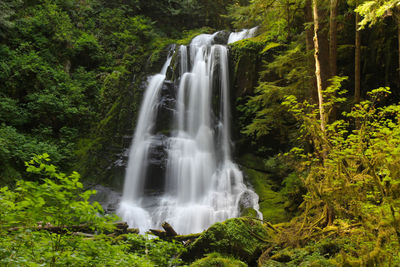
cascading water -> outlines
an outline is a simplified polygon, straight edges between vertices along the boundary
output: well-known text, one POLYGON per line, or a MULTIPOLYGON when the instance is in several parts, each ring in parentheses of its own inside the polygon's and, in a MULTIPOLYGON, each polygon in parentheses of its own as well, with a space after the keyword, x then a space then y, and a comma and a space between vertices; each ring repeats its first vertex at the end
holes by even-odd
POLYGON ((160 73, 151 78, 145 93, 138 121, 130 151, 122 200, 117 213, 132 227, 138 227, 142 232, 150 228, 159 228, 162 222, 167 221, 181 234, 200 232, 216 222, 239 216, 241 206, 251 207, 258 211, 258 196, 244 184, 242 173, 231 158, 229 77, 228 52, 226 45, 212 44, 217 33, 212 35, 203 34, 194 38, 189 47, 180 46, 179 51, 180 76, 175 97, 174 117, 172 122, 173 128, 164 144, 167 159, 162 168, 165 173, 165 181, 159 181, 163 186, 163 190, 158 194, 145 195, 144 191, 149 169, 149 151, 155 143, 160 144, 154 129, 157 119, 161 91, 171 59, 170 55, 160 73), (219 98, 219 103, 214 100, 219 98))
POLYGON ((254 36, 258 28, 259 27, 253 27, 255 28, 248 29, 244 29, 239 32, 235 32, 231 33, 228 40, 228 44, 244 39, 249 38, 254 36))

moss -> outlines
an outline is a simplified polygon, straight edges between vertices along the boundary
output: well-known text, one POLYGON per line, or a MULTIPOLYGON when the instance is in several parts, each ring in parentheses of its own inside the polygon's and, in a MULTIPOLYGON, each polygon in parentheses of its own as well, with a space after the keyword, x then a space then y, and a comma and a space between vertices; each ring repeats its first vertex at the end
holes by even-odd
POLYGON ((243 261, 250 263, 255 263, 261 253, 263 248, 268 244, 268 239, 269 235, 266 228, 259 220, 246 217, 242 217, 240 218, 233 218, 221 223, 216 223, 203 233, 201 235, 197 240, 190 245, 187 250, 181 257, 186 261, 193 261, 194 259, 198 259, 211 252, 217 252, 228 255, 233 255, 243 261))
POLYGON ((207 257, 201 259, 196 261, 189 266, 194 267, 207 267, 211 266, 228 267, 244 267, 248 265, 239 260, 226 256, 221 255, 217 253, 212 253, 207 255, 207 257))
POLYGON ((241 216, 245 216, 255 218, 259 217, 256 215, 258 215, 256 210, 252 208, 248 208, 244 209, 241 213, 241 216))
POLYGON ((276 184, 272 182, 269 174, 245 167, 244 171, 253 187, 259 198, 260 211, 263 215, 264 220, 271 221, 269 222, 276 223, 283 222, 288 220, 288 216, 285 207, 286 197, 282 193, 272 190, 277 188, 276 184))
POLYGON ((337 262, 336 262, 325 255, 321 254, 316 247, 312 246, 307 246, 303 248, 286 248, 277 252, 277 253, 273 255, 267 260, 260 263, 260 267, 281 266, 293 266, 291 267, 300 266, 310 266, 317 267, 321 266, 332 267, 337 266, 337 262))

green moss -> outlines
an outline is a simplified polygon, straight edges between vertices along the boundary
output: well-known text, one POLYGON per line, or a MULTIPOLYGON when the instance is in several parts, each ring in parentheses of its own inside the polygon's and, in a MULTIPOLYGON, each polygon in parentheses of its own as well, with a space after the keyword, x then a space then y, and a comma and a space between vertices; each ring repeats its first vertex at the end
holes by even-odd
POLYGON ((234 68, 233 73, 236 95, 243 95, 247 93, 252 92, 257 83, 258 77, 258 72, 259 66, 261 62, 261 58, 260 52, 265 46, 265 41, 257 37, 243 40, 230 44, 230 55, 231 59, 234 63, 234 68))
POLYGON ((229 257, 221 255, 217 253, 212 253, 207 255, 207 257, 201 259, 196 261, 189 266, 194 267, 207 267, 211 266, 228 267, 244 267, 248 265, 239 260, 229 257))
POLYGON ((272 182, 269 174, 245 167, 243 169, 253 187, 259 198, 260 211, 263 215, 264 220, 269 221, 273 223, 277 223, 289 220, 288 219, 287 212, 285 211, 285 207, 286 197, 282 193, 274 191, 278 186, 272 182))
POLYGON ((337 262, 333 259, 329 253, 325 253, 322 251, 319 243, 311 244, 302 248, 292 248, 290 247, 279 250, 270 257, 265 262, 261 262, 260 266, 264 267, 277 266, 313 266, 315 267, 320 266, 324 266, 329 267, 338 266, 337 262))
POLYGON ((255 218, 259 217, 256 215, 258 215, 256 210, 253 208, 248 208, 244 209, 241 213, 241 216, 245 216, 255 218))
POLYGON ((216 223, 203 233, 201 235, 197 240, 190 245, 187 250, 182 256, 183 259, 187 261, 192 261, 195 259, 201 258, 205 255, 212 252, 217 252, 228 255, 232 255, 248 263, 255 263, 261 253, 263 248, 268 244, 268 239, 269 235, 266 228, 259 220, 246 217, 239 218, 233 218, 221 223, 216 223))

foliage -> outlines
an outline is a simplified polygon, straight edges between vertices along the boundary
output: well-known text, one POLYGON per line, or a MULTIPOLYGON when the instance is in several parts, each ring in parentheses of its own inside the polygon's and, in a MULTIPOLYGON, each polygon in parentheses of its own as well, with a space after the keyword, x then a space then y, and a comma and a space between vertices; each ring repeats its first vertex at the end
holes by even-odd
POLYGON ((49 163, 50 159, 46 153, 26 163, 27 172, 40 177, 40 181, 29 181, 19 180, 14 190, 4 187, 0 189, 0 265, 15 266, 40 266, 44 265, 57 266, 114 266, 118 265, 131 266, 163 266, 180 263, 174 256, 183 250, 182 245, 144 237, 134 234, 126 235, 125 239, 113 239, 104 234, 113 230, 115 226, 111 223, 118 219, 114 216, 105 215, 99 203, 89 203, 89 197, 96 192, 91 190, 84 191, 83 186, 79 181, 79 174, 75 172, 69 175, 58 172, 56 167, 49 163), (97 235, 92 238, 86 238, 78 233, 75 233, 67 227, 83 225, 97 235), (61 231, 53 232, 39 229, 46 226, 51 227, 60 227, 61 231))
POLYGON ((250 4, 244 3, 240 3, 243 1, 234 1, 228 8, 228 17, 232 19, 234 27, 238 29, 248 27, 252 27, 259 25, 264 32, 265 30, 267 37, 267 41, 279 40, 280 41, 285 41, 291 38, 296 31, 300 21, 301 21, 301 11, 304 4, 304 1, 288 0, 277 1, 255 0, 250 2, 250 4))
POLYGON ((398 13, 398 6, 400 3, 400 1, 396 0, 380 0, 376 1, 366 1, 359 5, 355 10, 359 14, 364 17, 363 18, 360 23, 360 27, 361 29, 370 23, 372 25, 376 23, 380 19, 386 16, 390 16, 393 11, 398 13))
POLYGON ((146 255, 146 258, 150 261, 156 266, 175 266, 181 264, 182 260, 177 256, 186 250, 181 246, 183 245, 173 240, 170 242, 164 241, 158 238, 151 237, 140 235, 128 235, 126 243, 129 244, 130 250, 132 252, 141 255, 146 255))
MULTIPOLYGON (((398 173, 400 158, 398 151, 400 139, 400 134, 398 125, 400 117, 400 104, 379 105, 390 92, 388 88, 379 88, 370 92, 368 99, 354 106, 353 111, 343 113, 344 119, 335 121, 327 125, 325 132, 321 131, 318 120, 317 111, 314 106, 306 102, 298 103, 294 97, 288 97, 284 104, 302 123, 303 139, 311 141, 315 150, 307 153, 301 148, 295 148, 291 150, 303 159, 303 167, 309 174, 303 179, 308 192, 305 196, 303 220, 301 228, 310 235, 316 231, 316 226, 331 225, 335 220, 344 220, 346 224, 359 223, 366 235, 366 239, 362 245, 364 252, 362 262, 373 261, 381 262, 389 246, 400 243, 399 222, 399 209, 400 211, 398 173), (368 247, 368 242, 374 242, 376 246, 368 247)), ((326 102, 325 107, 328 111, 334 104, 345 100, 341 95, 344 91, 339 91, 340 83, 343 79, 336 78, 332 86, 325 91, 326 102)))

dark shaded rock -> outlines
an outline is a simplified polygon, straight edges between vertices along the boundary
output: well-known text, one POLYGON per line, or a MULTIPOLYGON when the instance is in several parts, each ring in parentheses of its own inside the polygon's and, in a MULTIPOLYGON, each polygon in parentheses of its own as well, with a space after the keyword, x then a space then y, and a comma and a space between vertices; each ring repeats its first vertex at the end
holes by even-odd
POLYGON ((213 42, 215 44, 227 44, 229 38, 230 32, 226 31, 219 31, 215 36, 213 42))
POLYGON ((173 82, 169 81, 165 81, 162 87, 161 92, 160 99, 157 110, 157 116, 155 124, 155 129, 153 130, 157 133, 161 133, 167 135, 168 135, 172 129, 174 116, 175 112, 176 102, 176 88, 173 82))
POLYGON ((150 190, 151 191, 155 191, 160 192, 164 190, 165 178, 165 170, 168 157, 167 146, 168 148, 168 140, 167 136, 160 134, 154 136, 148 153, 148 165, 145 183, 144 187, 146 191, 150 190))
POLYGON ((255 264, 258 258, 261 254, 264 247, 268 245, 268 239, 269 235, 266 228, 259 220, 245 217, 233 218, 221 223, 216 223, 207 230, 187 248, 187 251, 182 254, 182 259, 189 262, 203 257, 207 254, 213 252, 217 252, 228 255, 232 255, 249 264, 255 264))

